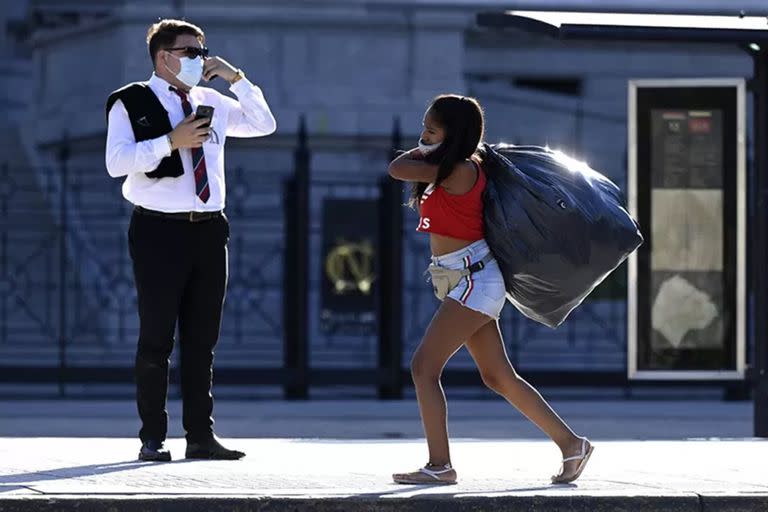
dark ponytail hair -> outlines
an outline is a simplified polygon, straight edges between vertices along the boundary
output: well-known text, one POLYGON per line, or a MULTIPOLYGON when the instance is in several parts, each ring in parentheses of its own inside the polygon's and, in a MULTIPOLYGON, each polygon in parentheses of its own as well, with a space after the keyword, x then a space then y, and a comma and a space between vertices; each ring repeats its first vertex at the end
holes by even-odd
MULTIPOLYGON (((439 166, 435 186, 439 186, 453 171, 456 165, 473 156, 476 152, 484 134, 484 120, 482 108, 476 99, 453 94, 436 96, 426 112, 445 130, 445 137, 439 148, 425 157, 425 161, 439 166)), ((427 183, 413 182, 409 205, 415 208, 428 185, 427 183)))

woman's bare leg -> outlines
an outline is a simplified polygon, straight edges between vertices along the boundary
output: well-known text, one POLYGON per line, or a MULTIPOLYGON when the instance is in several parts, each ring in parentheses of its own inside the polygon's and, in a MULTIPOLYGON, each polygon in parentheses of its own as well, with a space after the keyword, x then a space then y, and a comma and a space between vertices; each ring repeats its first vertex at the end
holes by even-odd
MULTIPOLYGON (((557 444, 565 458, 579 454, 582 441, 554 411, 535 388, 518 375, 509 361, 496 320, 484 325, 471 336, 466 344, 479 369, 484 383, 489 388, 502 396, 535 424, 557 444)), ((564 464, 561 474, 569 474, 576 471, 579 461, 570 461, 564 464)))
POLYGON ((487 316, 464 307, 449 297, 443 302, 431 321, 423 338, 412 359, 411 369, 429 452, 429 465, 440 467, 450 463, 450 457, 447 426, 447 410, 445 397, 440 381, 443 368, 452 355, 465 343, 468 337, 491 319, 487 316))

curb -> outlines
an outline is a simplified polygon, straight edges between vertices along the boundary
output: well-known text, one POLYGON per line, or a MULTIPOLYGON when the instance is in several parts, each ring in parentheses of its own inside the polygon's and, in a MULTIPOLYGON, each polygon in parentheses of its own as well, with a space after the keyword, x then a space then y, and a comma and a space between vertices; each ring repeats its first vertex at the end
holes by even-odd
POLYGON ((24 496, 0 498, 0 512, 234 512, 421 512, 427 510, 438 510, 442 512, 517 512, 698 512, 765 512, 768 508, 768 494, 749 496, 700 496, 695 494, 676 496, 540 496, 457 497, 445 494, 410 498, 382 498, 375 496, 335 497, 315 499, 299 498, 250 497, 154 496, 24 496))

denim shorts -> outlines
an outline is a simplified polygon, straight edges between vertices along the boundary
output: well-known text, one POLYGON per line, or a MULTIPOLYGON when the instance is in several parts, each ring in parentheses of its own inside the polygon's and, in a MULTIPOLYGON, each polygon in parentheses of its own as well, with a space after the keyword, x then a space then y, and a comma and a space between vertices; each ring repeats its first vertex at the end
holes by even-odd
MULTIPOLYGON (((477 311, 497 320, 505 303, 506 291, 504 281, 496 259, 491 259, 484 268, 463 278, 459 284, 448 293, 448 297, 468 308, 477 311)), ((491 251, 486 242, 483 238, 460 250, 440 256, 432 256, 431 261, 435 265, 451 269, 463 269, 484 258, 491 251)))

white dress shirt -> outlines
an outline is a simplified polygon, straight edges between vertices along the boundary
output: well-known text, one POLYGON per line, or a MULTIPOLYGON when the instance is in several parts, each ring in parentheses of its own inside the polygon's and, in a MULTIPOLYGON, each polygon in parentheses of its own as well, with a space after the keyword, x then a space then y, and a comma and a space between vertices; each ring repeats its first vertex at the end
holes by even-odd
MULTIPOLYGON (((111 177, 126 177, 122 189, 124 197, 132 203, 146 208, 165 212, 210 211, 223 210, 225 205, 224 143, 227 136, 238 137, 253 137, 269 135, 276 130, 276 122, 259 87, 242 78, 231 86, 230 90, 237 96, 238 101, 226 96, 211 88, 196 86, 189 91, 188 98, 194 111, 198 105, 206 105, 214 107, 211 136, 203 145, 210 191, 209 199, 205 204, 196 196, 191 153, 191 148, 179 148, 184 174, 175 178, 148 178, 145 173, 155 170, 163 158, 172 154, 166 135, 137 143, 125 106, 120 100, 116 101, 109 112, 106 148, 106 167, 111 177)), ((171 125, 175 127, 185 118, 179 96, 169 89, 170 83, 153 74, 147 83, 168 113, 171 125)))

